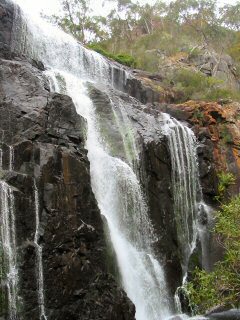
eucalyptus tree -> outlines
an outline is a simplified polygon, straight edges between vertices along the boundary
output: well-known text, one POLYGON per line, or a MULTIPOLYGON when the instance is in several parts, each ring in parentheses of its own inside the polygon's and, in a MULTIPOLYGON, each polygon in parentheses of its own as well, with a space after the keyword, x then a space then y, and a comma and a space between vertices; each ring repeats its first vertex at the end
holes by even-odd
POLYGON ((94 16, 93 11, 90 4, 90 0, 63 0, 61 1, 63 13, 59 16, 53 16, 52 18, 62 29, 68 33, 72 34, 76 39, 85 44, 92 38, 96 39, 101 40, 105 39, 106 35, 106 31, 100 26, 106 24, 106 18, 101 16, 94 16))

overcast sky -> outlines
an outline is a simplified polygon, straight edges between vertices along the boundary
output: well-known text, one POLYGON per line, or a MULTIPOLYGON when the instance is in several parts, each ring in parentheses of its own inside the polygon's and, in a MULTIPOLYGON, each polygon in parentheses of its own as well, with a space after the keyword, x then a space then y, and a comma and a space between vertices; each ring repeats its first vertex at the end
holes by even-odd
MULTIPOLYGON (((59 8, 60 8, 59 4, 59 0, 39 0, 37 5, 36 6, 36 1, 30 0, 16 0, 16 2, 18 1, 23 3, 28 6, 30 10, 39 11, 43 10, 45 14, 51 14, 59 12, 59 8)), ((107 12, 107 8, 106 7, 102 7, 102 1, 100 0, 91 0, 91 3, 96 15, 102 15, 107 12)), ((237 2, 237 0, 218 0, 219 6, 221 5, 228 4, 233 4, 237 2)), ((153 4, 156 0, 139 0, 139 2, 144 4, 145 3, 153 4)), ((166 0, 166 3, 170 1, 166 0)))

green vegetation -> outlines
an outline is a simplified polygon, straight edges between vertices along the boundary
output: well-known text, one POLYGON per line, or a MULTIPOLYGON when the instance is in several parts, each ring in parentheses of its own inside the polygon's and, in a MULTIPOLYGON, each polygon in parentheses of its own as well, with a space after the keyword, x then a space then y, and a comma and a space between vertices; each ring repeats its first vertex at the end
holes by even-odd
POLYGON ((228 189, 231 185, 235 184, 235 180, 236 180, 233 174, 229 172, 221 172, 219 173, 218 174, 218 195, 216 198, 216 200, 221 201, 226 200, 228 196, 228 189))
POLYGON ((199 99, 210 101, 222 99, 240 100, 240 94, 231 82, 227 83, 228 77, 223 81, 211 76, 211 71, 207 77, 198 66, 199 59, 206 53, 216 52, 216 56, 212 59, 220 59, 218 63, 221 63, 221 55, 229 54, 236 60, 236 67, 235 74, 240 76, 240 26, 239 21, 240 1, 233 5, 226 5, 220 8, 217 0, 173 0, 168 4, 162 0, 158 0, 152 5, 147 4, 143 5, 133 0, 104 0, 105 5, 111 9, 107 16, 95 15, 90 5, 90 0, 62 0, 62 15, 48 18, 88 47, 109 58, 129 67, 142 69, 151 72, 160 72, 165 80, 165 87, 161 84, 162 89, 172 88, 178 102, 183 102, 189 99, 195 100, 199 99), (194 69, 188 66, 195 65, 194 69))
POLYGON ((135 67, 136 65, 136 60, 131 55, 125 54, 116 54, 116 55, 106 51, 98 44, 91 44, 87 47, 97 52, 110 59, 112 59, 116 61, 121 64, 125 65, 129 67, 135 67))
POLYGON ((232 144, 233 142, 233 138, 226 125, 222 125, 220 128, 220 137, 221 137, 224 144, 232 144))
POLYGON ((168 74, 164 82, 167 87, 172 86, 172 89, 176 92, 181 96, 181 102, 189 100, 201 100, 214 101, 219 99, 223 99, 240 98, 240 93, 234 91, 230 89, 224 88, 221 86, 223 81, 220 80, 213 77, 208 77, 199 71, 184 68, 173 71, 171 74, 168 74))
MULTIPOLYGON (((215 231, 219 241, 225 250, 225 256, 223 261, 216 263, 214 271, 209 273, 203 270, 196 268, 192 275, 192 281, 186 284, 186 288, 190 301, 190 305, 195 314, 204 312, 209 309, 217 305, 225 305, 229 307, 240 308, 240 195, 231 200, 229 204, 222 205, 221 210, 217 213, 215 231)), ((225 174, 223 186, 231 184, 233 180, 233 177, 225 174)))

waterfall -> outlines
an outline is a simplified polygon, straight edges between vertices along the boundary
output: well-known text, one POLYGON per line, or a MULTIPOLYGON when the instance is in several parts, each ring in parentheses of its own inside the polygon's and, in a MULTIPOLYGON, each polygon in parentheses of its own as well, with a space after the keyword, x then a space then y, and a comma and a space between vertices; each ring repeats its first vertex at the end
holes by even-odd
MULTIPOLYGON (((92 186, 102 214, 107 220, 111 238, 117 256, 118 264, 124 288, 136 307, 136 320, 157 320, 166 318, 172 313, 169 304, 168 292, 162 267, 154 256, 151 248, 155 235, 148 216, 147 206, 138 179, 131 166, 117 157, 112 156, 100 136, 95 111, 88 94, 86 86, 87 81, 96 81, 110 86, 114 82, 114 72, 109 62, 96 53, 86 49, 70 37, 59 30, 54 28, 49 32, 49 26, 41 21, 41 25, 35 25, 28 16, 28 25, 21 28, 23 17, 18 11, 15 22, 15 35, 20 34, 20 38, 14 40, 14 50, 23 50, 24 53, 32 55, 36 58, 42 60, 44 64, 50 68, 46 74, 51 77, 51 87, 71 96, 76 106, 78 113, 86 118, 88 123, 88 137, 86 146, 88 150, 88 156, 90 161, 92 186)), ((119 68, 122 78, 127 78, 127 74, 119 68)))
POLYGON ((196 245, 197 235, 197 224, 198 202, 199 182, 196 147, 197 147, 196 139, 193 133, 190 129, 168 115, 165 113, 165 128, 171 156, 172 174, 172 181, 174 200, 174 205, 175 217, 177 228, 177 234, 179 242, 181 245, 182 267, 184 275, 187 271, 189 258, 193 251, 196 245))
POLYGON ((24 11, 24 16, 22 11, 17 6, 15 9, 12 42, 12 51, 19 53, 44 62, 45 66, 52 66, 55 70, 57 69, 62 71, 69 72, 74 75, 83 79, 87 80, 103 81, 103 83, 112 85, 118 89, 122 89, 123 85, 131 75, 126 70, 126 68, 120 65, 114 65, 95 51, 86 48, 70 36, 46 22, 37 15, 30 12, 28 12, 28 4, 23 0, 14 0, 24 11))
POLYGON ((4 270, 3 271, 3 280, 5 280, 6 289, 7 289, 8 309, 8 313, 9 320, 16 320, 17 318, 18 287, 18 277, 17 264, 16 241, 15 218, 14 197, 13 192, 10 186, 4 181, 0 180, 0 203, 1 233, 1 243, 3 251, 4 270))
POLYGON ((36 226, 35 230, 34 243, 36 250, 36 274, 38 285, 38 300, 40 316, 39 319, 42 320, 47 320, 46 314, 45 313, 44 292, 44 286, 43 271, 42 252, 42 248, 39 244, 40 230, 39 206, 39 198, 38 191, 35 179, 34 180, 34 198, 35 208, 36 226))
MULTIPOLYGON (((67 94, 72 97, 78 113, 87 120, 88 128, 86 146, 90 163, 92 187, 100 209, 107 222, 111 240, 116 253, 117 261, 123 286, 127 294, 136 306, 136 320, 163 320, 169 318, 173 312, 173 308, 170 303, 163 267, 154 254, 152 247, 157 239, 151 222, 149 218, 146 200, 138 177, 134 169, 134 165, 138 158, 137 144, 128 118, 124 111, 124 106, 118 105, 119 113, 113 112, 122 141, 122 148, 125 153, 125 157, 121 158, 112 153, 107 143, 101 135, 100 125, 96 110, 89 96, 88 88, 89 82, 102 84, 106 92, 109 86, 122 90, 129 75, 125 68, 114 66, 98 54, 85 48, 71 37, 37 17, 32 18, 28 12, 23 0, 17 0, 24 11, 24 16, 19 10, 15 10, 15 17, 12 40, 12 50, 42 61, 48 69, 45 74, 50 80, 51 90, 67 94)), ((195 138, 191 130, 166 115, 165 120, 165 133, 168 138, 169 148, 171 155, 173 191, 178 240, 181 245, 180 251, 183 269, 186 273, 189 258, 195 246, 197 234, 198 182, 198 175, 195 138)), ((44 289, 42 249, 39 243, 40 228, 39 221, 39 203, 37 186, 34 180, 34 189, 36 224, 36 230, 34 240, 37 256, 38 299, 41 319, 46 319, 44 300, 44 289)), ((10 159, 13 164, 13 153, 10 159)))
MULTIPOLYGON (((15 211, 14 196, 12 188, 4 181, 0 179, 0 203, 1 239, 0 246, 2 249, 2 258, 3 265, 1 275, 2 279, 1 280, 5 281, 6 291, 7 289, 8 310, 8 314, 9 320, 17 320, 18 294, 18 280, 17 257, 16 232, 15 219, 15 211)), ((14 160, 14 150, 12 146, 9 146, 9 165, 8 170, 13 172, 14 160)), ((4 150, 0 149, 0 168, 2 171, 3 161, 3 151, 4 150)))
MULTIPOLYGON (((84 81, 75 77, 70 74, 62 73, 66 86, 66 92, 72 97, 78 112, 88 120, 88 135, 86 145, 91 166, 91 172, 92 186, 102 215, 106 218, 110 232, 111 241, 115 250, 124 288, 136 307, 136 320, 157 320, 167 318, 171 313, 171 308, 169 302, 168 292, 162 267, 154 257, 151 246, 155 239, 153 228, 148 217, 148 212, 146 203, 137 177, 130 165, 118 158, 111 155, 107 146, 101 138, 94 108, 92 103, 87 94, 87 89, 84 84, 84 81)), ((56 79, 53 72, 52 77, 54 83, 56 79)))

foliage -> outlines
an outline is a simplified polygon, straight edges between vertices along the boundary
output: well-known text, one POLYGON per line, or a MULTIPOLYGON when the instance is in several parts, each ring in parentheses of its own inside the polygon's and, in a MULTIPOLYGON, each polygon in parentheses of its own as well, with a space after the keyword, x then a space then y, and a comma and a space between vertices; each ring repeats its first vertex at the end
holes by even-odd
POLYGON ((114 56, 114 60, 115 60, 120 63, 130 67, 134 67, 136 64, 134 57, 130 56, 132 55, 124 54, 118 54, 114 56))
POLYGON ((102 48, 102 47, 97 44, 92 44, 88 46, 91 49, 101 54, 106 57, 114 60, 121 64, 131 67, 135 67, 136 63, 135 59, 131 55, 125 54, 119 54, 115 55, 109 52, 108 52, 102 48))
MULTIPOLYGON (((239 2, 234 5, 226 5, 219 10, 218 0, 172 0, 169 4, 161 0, 156 1, 153 5, 147 4, 142 5, 138 2, 131 0, 104 0, 105 4, 111 6, 112 10, 105 16, 94 16, 90 6, 90 0, 61 0, 63 8, 63 15, 51 19, 59 24, 66 32, 70 33, 80 41, 90 46, 94 50, 109 58, 131 67, 138 68, 151 72, 168 73, 165 84, 174 88, 178 96, 182 96, 182 101, 189 99, 204 99, 208 100, 229 99, 240 100, 240 93, 224 86, 224 82, 212 77, 206 77, 200 72, 184 69, 180 71, 174 71, 170 76, 167 69, 168 64, 175 66, 175 57, 179 54, 186 54, 188 61, 197 60, 205 52, 217 51, 219 57, 227 52, 240 64, 239 2), (170 85, 173 81, 174 86, 170 85)), ((238 68, 240 77, 240 65, 238 68)))
POLYGON ((193 69, 187 68, 182 68, 174 71, 168 75, 165 81, 165 84, 168 88, 172 83, 172 88, 176 93, 182 93, 178 95, 182 97, 180 103, 188 100, 203 100, 212 101, 220 99, 231 98, 240 98, 240 94, 236 91, 226 88, 222 88, 222 80, 217 79, 213 77, 209 77, 200 72, 193 69))
POLYGON ((235 39, 232 45, 229 49, 229 51, 228 51, 231 56, 239 63, 240 63, 240 33, 239 31, 236 35, 235 39))
MULTIPOLYGON (((218 305, 225 305, 240 308, 240 195, 231 200, 229 204, 222 205, 221 209, 217 214, 217 220, 215 228, 215 233, 218 234, 220 241, 225 250, 225 256, 223 261, 216 263, 214 271, 209 273, 203 270, 196 268, 193 273, 193 280, 186 285, 186 289, 189 295, 191 305, 195 312, 195 313, 204 312, 208 309, 218 305)), ((227 182, 232 181, 232 178, 227 177, 227 182)))
POLYGON ((235 184, 235 180, 236 180, 234 176, 231 172, 227 172, 221 171, 223 172, 218 173, 218 195, 216 198, 216 199, 221 201, 225 199, 227 197, 227 193, 228 189, 231 185, 235 184))
POLYGON ((226 24, 229 28, 240 31, 240 2, 238 2, 234 5, 225 5, 220 12, 221 14, 221 18, 225 25, 226 24))
POLYGON ((226 125, 222 125, 224 126, 220 127, 220 136, 224 144, 232 144, 233 142, 233 138, 226 125))

